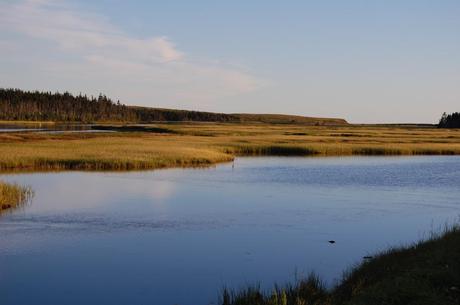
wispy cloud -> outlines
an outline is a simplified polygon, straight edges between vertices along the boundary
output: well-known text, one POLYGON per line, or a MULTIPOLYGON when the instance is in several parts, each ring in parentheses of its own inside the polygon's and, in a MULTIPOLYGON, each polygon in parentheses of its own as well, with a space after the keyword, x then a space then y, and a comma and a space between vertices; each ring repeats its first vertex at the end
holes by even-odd
POLYGON ((0 23, 4 29, 8 29, 20 32, 35 38, 45 39, 55 44, 66 51, 77 51, 89 54, 93 53, 121 57, 147 62, 157 62, 179 60, 184 57, 166 37, 156 37, 148 39, 138 39, 129 37, 102 16, 73 11, 61 1, 51 0, 29 0, 19 4, 1 5, 0 10, 0 23))
MULTIPOLYGON (((170 99, 177 104, 180 99, 188 99, 199 107, 201 103, 208 103, 220 98, 252 91, 260 87, 263 82, 242 69, 220 64, 211 64, 207 61, 192 60, 172 42, 170 38, 163 36, 147 38, 137 38, 128 34, 112 23, 106 17, 82 11, 66 2, 57 0, 28 0, 20 2, 0 4, 0 28, 10 33, 8 44, 12 45, 27 41, 27 45, 38 48, 45 43, 51 53, 46 60, 50 63, 48 67, 55 73, 72 73, 73 79, 78 81, 79 76, 86 81, 88 77, 101 82, 101 91, 105 90, 102 84, 113 82, 117 84, 116 94, 124 90, 118 86, 124 82, 127 86, 136 85, 137 90, 142 90, 134 98, 140 97, 151 100, 152 106, 157 98, 170 99), (58 60, 52 59, 55 54, 72 56, 72 61, 58 60), (156 92, 150 89, 156 86, 156 92)), ((122 94, 129 99, 130 94, 122 94)), ((106 86, 109 91, 111 86, 106 86)))

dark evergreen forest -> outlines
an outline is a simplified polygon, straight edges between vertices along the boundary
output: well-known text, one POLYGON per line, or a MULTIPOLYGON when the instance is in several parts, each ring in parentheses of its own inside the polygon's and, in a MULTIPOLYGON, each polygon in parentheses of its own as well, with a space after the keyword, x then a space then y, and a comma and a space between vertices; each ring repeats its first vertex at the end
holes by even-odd
POLYGON ((238 117, 227 114, 193 111, 127 106, 123 104, 119 101, 115 102, 109 98, 102 94, 97 97, 89 97, 85 95, 79 95, 75 96, 67 92, 63 93, 42 92, 36 91, 25 91, 18 89, 0 89, 0 120, 45 121, 87 122, 138 122, 167 121, 216 121, 220 122, 239 121, 238 117))
POLYGON ((448 114, 444 113, 441 118, 439 122, 438 127, 443 128, 460 128, 460 113, 458 112, 454 112, 456 113, 448 114))

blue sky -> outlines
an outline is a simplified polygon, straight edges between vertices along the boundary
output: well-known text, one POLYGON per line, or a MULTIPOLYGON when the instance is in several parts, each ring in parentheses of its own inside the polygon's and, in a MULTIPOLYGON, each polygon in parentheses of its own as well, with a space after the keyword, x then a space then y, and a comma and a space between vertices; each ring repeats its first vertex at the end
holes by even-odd
POLYGON ((313 116, 342 117, 352 122, 436 122, 442 112, 460 111, 460 1, 382 1, 138 1, 9 0, 0 2, 0 86, 43 90, 81 92, 95 95, 102 92, 127 104, 226 112, 288 113, 313 116))

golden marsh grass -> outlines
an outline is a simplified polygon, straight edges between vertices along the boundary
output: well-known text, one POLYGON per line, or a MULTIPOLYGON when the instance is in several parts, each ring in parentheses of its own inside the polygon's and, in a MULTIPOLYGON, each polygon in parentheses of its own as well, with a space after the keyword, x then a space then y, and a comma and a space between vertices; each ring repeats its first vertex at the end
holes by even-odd
POLYGON ((27 186, 21 186, 17 184, 13 184, 0 181, 0 213, 6 210, 16 208, 27 203, 33 197, 33 192, 31 188, 27 186))
POLYGON ((460 130, 450 130, 424 127, 370 126, 313 126, 268 124, 195 123, 150 124, 146 126, 150 132, 135 131, 112 133, 53 134, 19 133, 0 134, 0 171, 25 170, 62 170, 67 169, 90 170, 127 170, 172 167, 207 166, 220 162, 230 161, 236 156, 287 155, 298 156, 336 156, 359 155, 447 155, 460 154, 460 130), (161 133, 151 132, 157 128, 167 131, 161 133))

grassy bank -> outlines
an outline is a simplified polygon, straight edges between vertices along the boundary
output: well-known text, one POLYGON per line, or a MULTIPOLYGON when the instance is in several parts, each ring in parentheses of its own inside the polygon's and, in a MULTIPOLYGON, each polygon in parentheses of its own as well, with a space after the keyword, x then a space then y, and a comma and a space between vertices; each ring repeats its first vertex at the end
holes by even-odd
POLYGON ((236 156, 262 156, 271 155, 294 156, 336 156, 359 155, 449 155, 460 154, 460 130, 444 130, 435 128, 407 127, 347 126, 310 126, 278 124, 182 123, 137 126, 115 126, 117 133, 49 134, 25 133, 16 133, 0 134, 0 171, 23 170, 65 170, 69 169, 88 170, 120 170, 151 169, 169 167, 207 166, 220 162, 230 161, 236 156))
POLYGON ((249 288, 239 291, 224 291, 220 303, 224 305, 345 305, 424 305, 449 305, 460 304, 460 228, 456 227, 449 230, 441 235, 405 248, 392 249, 376 256, 358 266, 345 275, 341 283, 331 289, 327 290, 317 277, 312 276, 293 285, 275 287, 272 291, 262 291, 258 288, 249 288))
POLYGON ((30 200, 33 195, 33 190, 29 187, 19 186, 21 185, 7 183, 0 181, 0 213, 7 210, 16 208, 25 204, 30 200))

